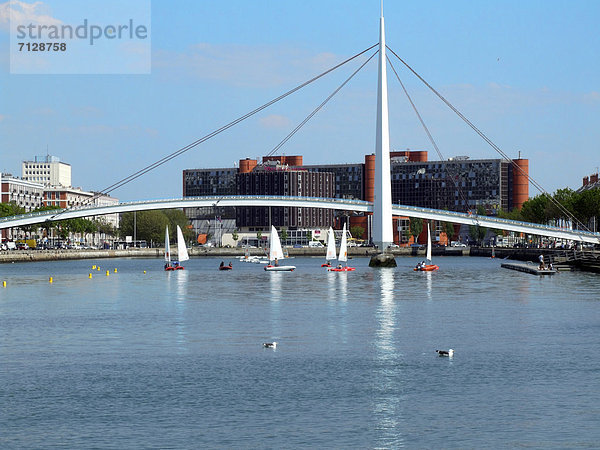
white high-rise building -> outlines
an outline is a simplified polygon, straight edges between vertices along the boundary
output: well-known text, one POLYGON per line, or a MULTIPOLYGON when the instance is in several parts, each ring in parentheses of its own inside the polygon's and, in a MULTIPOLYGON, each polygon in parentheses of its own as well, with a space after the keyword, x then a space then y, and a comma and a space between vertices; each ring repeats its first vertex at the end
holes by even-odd
POLYGON ((71 166, 60 161, 59 157, 47 155, 48 156, 36 156, 33 161, 23 161, 22 166, 22 179, 50 186, 56 187, 60 186, 65 187, 71 187, 71 166))

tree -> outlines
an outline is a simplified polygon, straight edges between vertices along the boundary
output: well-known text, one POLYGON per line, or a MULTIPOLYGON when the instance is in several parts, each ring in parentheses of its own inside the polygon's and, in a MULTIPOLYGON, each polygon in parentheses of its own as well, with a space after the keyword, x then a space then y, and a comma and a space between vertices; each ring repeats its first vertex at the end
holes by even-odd
MULTIPOLYGON (((480 245, 482 240, 484 239, 487 233, 488 229, 479 225, 469 225, 469 233, 470 237, 480 245)), ((477 206, 476 214, 479 216, 485 216, 486 212, 485 208, 481 205, 477 206)))
POLYGON ((237 241, 239 238, 238 230, 236 228, 232 233, 232 238, 236 243, 237 244, 237 241))
MULTIPOLYGON (((450 241, 454 238, 455 232, 454 228, 454 224, 450 222, 442 222, 444 221, 440 222, 441 229, 446 235, 448 240, 450 241)), ((445 211, 449 210, 446 208, 444 208, 445 211)))
POLYGON ((414 217, 410 219, 409 231, 411 236, 413 236, 416 242, 417 237, 422 233, 423 229, 423 219, 419 218, 414 218, 414 217))
POLYGON ((521 210, 521 214, 524 220, 528 222, 537 223, 546 223, 548 219, 547 215, 548 205, 550 201, 546 194, 542 194, 531 198, 524 202, 521 210))
MULTIPOLYGON (((171 236, 174 236, 174 231, 178 224, 181 228, 186 241, 193 239, 194 235, 193 231, 188 229, 188 220, 182 210, 177 209, 165 210, 139 211, 135 213, 136 228, 135 233, 137 239, 149 242, 164 242, 166 226, 169 226, 171 236)), ((120 233, 121 237, 130 236, 134 236, 134 212, 123 213, 121 217, 120 233)))
POLYGON ((282 227, 281 230, 281 239, 283 242, 287 241, 288 237, 287 229, 284 227, 282 227))
POLYGON ((552 219, 556 220, 569 218, 569 213, 572 215, 576 215, 574 208, 574 202, 575 192, 569 188, 563 188, 565 189, 560 189, 555 192, 552 197, 555 202, 548 202, 546 209, 546 215, 548 220, 552 219), (557 203, 563 207, 559 208, 556 203, 557 203), (564 211, 566 208, 567 212, 564 211))
MULTIPOLYGON (((121 217, 120 232, 121 237, 130 236, 135 235, 137 239, 156 242, 163 242, 165 237, 165 227, 170 224, 169 219, 162 211, 153 210, 155 211, 140 211, 135 214, 135 234, 134 231, 134 212, 123 213, 121 217)), ((173 230, 170 235, 173 236, 173 230)))
POLYGON ((352 236, 357 239, 362 240, 365 233, 365 231, 363 227, 357 225, 350 227, 350 231, 352 236))
POLYGON ((598 228, 597 221, 600 216, 600 189, 589 189, 576 194, 573 200, 573 207, 576 212, 576 217, 591 228, 594 223, 596 231, 598 228))
POLYGON ((25 208, 19 206, 13 201, 6 203, 0 203, 0 217, 4 217, 25 214, 25 208))

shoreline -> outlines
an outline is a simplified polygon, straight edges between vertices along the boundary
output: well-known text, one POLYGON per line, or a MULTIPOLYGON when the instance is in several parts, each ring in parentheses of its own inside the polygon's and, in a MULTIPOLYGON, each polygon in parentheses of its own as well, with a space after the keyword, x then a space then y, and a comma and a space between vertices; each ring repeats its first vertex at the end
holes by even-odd
MULTIPOLYGON (((164 248, 150 248, 142 249, 136 248, 120 250, 10 250, 0 251, 0 263, 39 262, 70 260, 125 258, 152 258, 161 259, 164 255, 164 248)), ((513 260, 537 262, 540 254, 550 257, 556 257, 575 252, 575 250, 523 248, 507 248, 495 247, 494 251, 496 259, 509 259, 513 260)), ((433 257, 454 256, 465 256, 490 258, 492 254, 492 247, 438 247, 433 249, 432 253, 433 257)), ((244 248, 207 248, 193 247, 188 250, 190 257, 210 257, 226 259, 235 258, 244 255, 244 248)), ((573 268, 600 273, 600 251, 586 251, 587 257, 583 260, 562 264, 573 268)), ((287 248, 288 256, 301 257, 324 257, 325 249, 308 247, 304 248, 287 248)), ((394 256, 415 257, 424 259, 426 252, 424 248, 420 249, 408 247, 392 248, 391 252, 394 256)), ((370 257, 379 253, 376 249, 369 247, 352 247, 348 249, 348 257, 370 257)), ((249 249, 250 255, 265 256, 265 252, 258 248, 249 249)))
MULTIPOLYGON (((89 259, 99 259, 128 257, 147 258, 162 258, 164 254, 164 248, 152 248, 144 249, 134 248, 136 249, 112 250, 16 250, 0 251, 0 263, 32 262, 89 259)), ((205 248, 191 247, 188 251, 190 257, 214 257, 231 258, 244 255, 244 249, 238 248, 205 248)), ((324 257, 325 248, 285 248, 289 255, 300 257, 324 257)), ((443 255, 462 256, 469 256, 469 248, 452 248, 434 249, 433 254, 439 256, 443 255)), ((371 247, 355 247, 348 249, 348 255, 356 257, 368 257, 378 254, 377 250, 371 247)), ((392 249, 393 256, 425 256, 425 249, 420 249, 408 248, 396 248, 392 249)), ((249 251, 250 255, 264 256, 265 252, 261 249, 255 248, 249 251)))

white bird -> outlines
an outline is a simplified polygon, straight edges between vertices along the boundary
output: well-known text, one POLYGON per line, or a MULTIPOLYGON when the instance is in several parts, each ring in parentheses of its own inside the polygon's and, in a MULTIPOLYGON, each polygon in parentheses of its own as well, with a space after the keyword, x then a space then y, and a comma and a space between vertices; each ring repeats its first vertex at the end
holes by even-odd
POLYGON ((452 349, 448 349, 450 350, 436 350, 439 356, 444 357, 453 357, 454 350, 452 349))
POLYGON ((276 349, 277 343, 277 342, 273 341, 275 342, 267 343, 263 343, 263 347, 266 348, 271 348, 276 349))

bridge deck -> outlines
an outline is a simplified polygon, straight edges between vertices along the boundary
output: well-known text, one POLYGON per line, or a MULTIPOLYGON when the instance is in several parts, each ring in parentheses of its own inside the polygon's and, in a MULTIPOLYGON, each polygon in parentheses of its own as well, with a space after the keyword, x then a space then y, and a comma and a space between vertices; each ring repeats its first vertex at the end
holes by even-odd
MULTIPOLYGON (((373 212, 373 203, 359 200, 328 198, 277 196, 219 196, 217 197, 188 197, 175 199, 153 200, 120 203, 116 205, 102 207, 98 206, 82 207, 60 211, 38 212, 17 216, 0 218, 0 229, 42 223, 48 220, 56 220, 85 217, 136 211, 181 208, 239 206, 319 208, 363 212, 373 212)), ((587 231, 573 230, 532 223, 528 223, 487 216, 480 216, 463 213, 402 205, 392 205, 392 214, 401 217, 411 217, 478 226, 569 240, 600 244, 600 233, 592 233, 587 231)))

